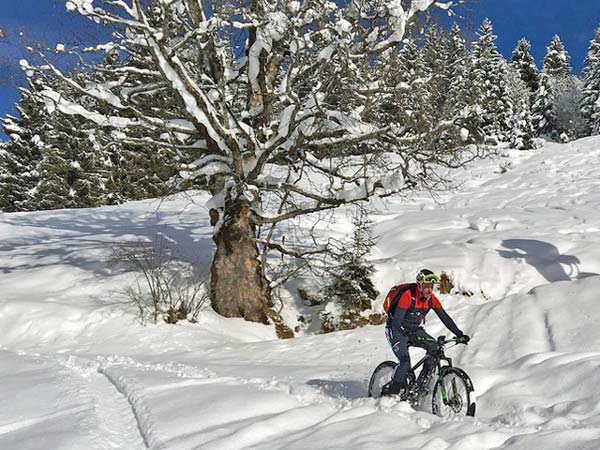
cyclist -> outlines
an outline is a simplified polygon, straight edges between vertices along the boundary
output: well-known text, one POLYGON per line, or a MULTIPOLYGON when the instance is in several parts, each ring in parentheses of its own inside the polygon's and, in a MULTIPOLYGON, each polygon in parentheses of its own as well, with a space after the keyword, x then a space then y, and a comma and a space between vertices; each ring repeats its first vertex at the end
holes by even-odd
MULTIPOLYGON (((421 326, 428 312, 433 309, 444 325, 463 343, 469 342, 470 338, 460 330, 443 308, 439 300, 433 293, 434 285, 440 283, 440 277, 429 269, 421 269, 416 276, 416 283, 405 284, 402 292, 395 293, 398 298, 393 298, 388 310, 388 318, 385 328, 386 338, 399 362, 394 373, 392 380, 383 386, 381 395, 395 395, 401 393, 406 385, 406 378, 411 365, 408 347, 413 346, 425 349, 428 354, 434 354, 440 349, 437 343, 421 326)), ((435 360, 428 358, 424 363, 423 368, 419 376, 420 379, 434 369, 433 365, 435 360)))

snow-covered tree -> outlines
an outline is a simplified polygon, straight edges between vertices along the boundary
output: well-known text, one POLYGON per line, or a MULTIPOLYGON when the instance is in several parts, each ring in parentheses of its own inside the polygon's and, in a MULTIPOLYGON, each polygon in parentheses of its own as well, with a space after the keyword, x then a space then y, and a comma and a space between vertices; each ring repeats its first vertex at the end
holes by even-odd
POLYGON ((73 115, 62 114, 51 108, 47 108, 39 90, 50 85, 56 86, 57 81, 54 77, 45 75, 30 80, 29 89, 21 91, 18 110, 18 118, 6 118, 5 127, 14 130, 7 146, 13 158, 19 158, 23 167, 19 169, 15 164, 11 172, 20 184, 12 192, 12 197, 19 196, 21 200, 13 201, 12 210, 26 210, 89 207, 105 204, 102 197, 106 180, 109 176, 108 171, 99 170, 98 160, 102 158, 102 152, 92 146, 93 131, 86 130, 87 122, 73 115), (28 168, 23 162, 23 154, 30 163, 28 168))
MULTIPOLYGON (((431 79, 429 70, 424 61, 422 49, 411 39, 407 39, 397 58, 394 57, 394 73, 390 73, 397 85, 402 87, 394 95, 389 97, 389 102, 383 103, 385 107, 380 118, 381 123, 394 122, 402 123, 406 130, 400 143, 401 147, 405 152, 407 148, 412 148, 423 143, 422 134, 429 129, 429 116, 427 112, 428 106, 432 101, 432 89, 430 83, 431 79)), ((381 71, 383 78, 391 71, 386 61, 382 61, 376 69, 381 71)))
POLYGON ((329 270, 331 280, 329 285, 323 289, 324 298, 328 301, 332 301, 341 306, 344 310, 361 311, 371 308, 373 302, 379 294, 374 285, 371 278, 375 271, 374 266, 366 258, 375 244, 371 231, 372 222, 368 218, 365 210, 361 208, 358 215, 353 220, 354 229, 352 241, 340 247, 337 251, 337 264, 329 270))
POLYGON ((28 89, 20 89, 20 99, 16 105, 18 117, 9 116, 4 119, 2 126, 5 133, 9 136, 9 140, 0 151, 0 211, 17 211, 30 209, 31 199, 39 180, 39 166, 42 159, 41 151, 45 144, 42 139, 48 127, 47 122, 48 116, 37 100, 34 94, 36 88, 34 80, 30 80, 28 89))
POLYGON ((527 150, 536 148, 536 143, 535 139, 537 134, 534 128, 530 102, 531 92, 526 82, 521 78, 521 74, 517 67, 510 65, 507 72, 509 91, 509 95, 514 106, 514 114, 512 120, 512 126, 510 142, 513 147, 518 149, 527 150))
POLYGON ((291 257, 302 257, 308 252, 269 240, 257 240, 258 228, 268 229, 288 220, 369 198, 380 193, 390 194, 416 184, 424 172, 408 170, 414 165, 434 161, 444 163, 446 156, 405 152, 397 159, 398 141, 406 131, 401 121, 378 122, 380 104, 401 87, 376 76, 372 69, 380 60, 389 62, 402 43, 407 25, 415 16, 431 7, 449 7, 451 3, 420 0, 401 2, 396 0, 358 1, 336 3, 328 0, 282 1, 254 0, 250 2, 181 0, 166 1, 116 0, 69 0, 66 7, 114 29, 114 40, 97 48, 116 48, 122 56, 113 68, 102 69, 103 80, 84 83, 63 75, 48 59, 43 64, 77 92, 77 96, 48 87, 42 95, 62 113, 79 115, 100 129, 116 131, 122 144, 201 151, 202 157, 196 161, 194 174, 206 176, 211 194, 210 213, 216 247, 211 273, 211 302, 217 313, 266 323, 271 312, 271 283, 264 272, 258 250, 276 249, 291 257), (97 105, 82 106, 83 98, 93 98, 97 105))
MULTIPOLYGON (((105 204, 106 184, 110 176, 110 168, 103 163, 107 154, 95 140, 95 129, 86 121, 77 116, 62 113, 50 108, 51 113, 48 118, 46 131, 42 137, 45 144, 41 152, 43 157, 39 170, 40 178, 32 200, 33 209, 49 209, 94 207, 105 204)), ((72 95, 73 91, 65 90, 72 95)), ((43 109, 43 103, 38 106, 43 109)))
POLYGON ((582 100, 582 88, 581 81, 571 74, 570 58, 559 37, 555 35, 547 50, 540 79, 540 86, 534 97, 533 114, 534 125, 539 135, 557 141, 567 141, 585 134, 584 120, 580 108, 582 100))
MULTIPOLYGON (((47 73, 30 79, 28 89, 20 89, 21 98, 17 104, 18 116, 4 119, 4 129, 9 136, 9 140, 0 159, 0 189, 3 193, 1 209, 8 211, 88 207, 119 203, 131 199, 135 200, 164 195, 173 192, 181 178, 176 176, 180 158, 172 148, 157 148, 151 144, 133 149, 129 146, 118 142, 119 133, 107 133, 92 122, 78 115, 63 112, 56 108, 54 103, 43 96, 41 90, 48 92, 49 88, 59 90, 69 96, 77 95, 72 86, 52 74, 47 73)), ((70 75, 80 82, 90 85, 88 73, 80 70, 70 75)), ((83 99, 84 107, 100 106, 94 98, 83 99)), ((108 115, 109 108, 101 112, 108 115)))
POLYGON ((407 39, 398 55, 392 55, 391 61, 395 70, 391 71, 387 60, 381 61, 375 68, 381 77, 391 76, 395 83, 402 87, 388 97, 388 101, 382 102, 379 121, 399 121, 409 128, 413 129, 420 118, 420 111, 424 101, 423 96, 428 97, 428 76, 421 52, 413 39, 407 39))
POLYGON ((556 119, 556 124, 560 141, 567 142, 586 135, 586 124, 581 111, 581 104, 583 100, 583 83, 577 76, 566 76, 553 79, 553 93, 552 102, 554 106, 554 112, 556 119))
POLYGON ((554 140, 563 140, 570 133, 565 130, 567 120, 563 114, 560 124, 557 115, 558 109, 557 100, 562 101, 562 110, 570 110, 571 100, 576 89, 571 72, 570 58, 559 37, 555 35, 547 49, 540 78, 539 87, 535 95, 532 109, 534 125, 538 135, 554 140))
POLYGON ((497 50, 495 42, 497 37, 493 33, 492 23, 487 18, 478 31, 479 39, 473 45, 472 59, 467 88, 471 91, 469 103, 474 106, 470 107, 477 115, 476 120, 486 139, 491 143, 496 143, 509 140, 513 113, 513 106, 510 100, 507 83, 507 64, 497 50))
POLYGON ((539 86, 539 82, 538 69, 534 59, 530 52, 531 48, 530 42, 524 38, 523 38, 518 41, 517 46, 513 52, 512 57, 510 62, 510 66, 517 70, 521 78, 526 85, 530 92, 531 97, 537 90, 539 86))
POLYGON ((447 54, 447 62, 450 75, 444 117, 458 127, 462 145, 483 142, 483 131, 480 126, 479 116, 480 110, 476 103, 479 96, 475 94, 470 75, 471 71, 472 59, 466 47, 464 38, 462 37, 460 27, 454 23, 448 37, 447 54))
POLYGON ((461 134, 462 122, 453 118, 454 103, 450 102, 448 93, 455 71, 463 67, 467 53, 460 35, 460 29, 456 26, 450 35, 432 28, 427 32, 420 47, 411 39, 407 39, 396 64, 390 66, 394 68, 397 81, 404 89, 393 102, 397 114, 404 118, 403 122, 407 128, 407 132, 400 142, 404 149, 418 150, 427 153, 435 152, 451 154, 460 151, 467 143, 461 134))
POLYGON ((581 113, 586 126, 585 134, 590 135, 596 135, 600 134, 600 27, 595 32, 595 37, 590 43, 583 71, 584 82, 583 89, 583 99, 581 105, 581 113))
POLYGON ((532 108, 533 121, 534 127, 538 136, 542 136, 554 140, 558 140, 559 134, 556 116, 555 106, 553 102, 554 95, 553 90, 554 84, 550 75, 542 71, 539 81, 539 86, 534 98, 534 102, 532 108))
POLYGON ((427 96, 423 96, 422 121, 424 126, 420 127, 416 143, 416 147, 435 149, 451 153, 465 147, 469 143, 469 135, 462 116, 458 112, 457 106, 462 103, 452 95, 455 85, 460 85, 467 71, 468 54, 458 25, 454 24, 449 33, 441 32, 432 29, 427 35, 422 53, 428 80, 426 87, 427 96))
POLYGON ((523 98, 518 106, 517 113, 513 120, 513 127, 511 135, 511 146, 518 149, 525 150, 535 149, 537 147, 535 139, 536 137, 536 132, 533 123, 529 101, 523 98))
POLYGON ((105 164, 110 167, 110 175, 106 189, 107 193, 106 204, 115 204, 127 200, 139 200, 164 196, 189 187, 193 187, 193 183, 185 183, 179 174, 178 169, 182 167, 182 160, 175 150, 171 148, 151 145, 146 148, 141 148, 136 146, 111 144, 105 164))
POLYGON ((569 55, 558 35, 555 35, 547 49, 543 62, 543 72, 552 77, 562 77, 571 75, 572 69, 569 55))

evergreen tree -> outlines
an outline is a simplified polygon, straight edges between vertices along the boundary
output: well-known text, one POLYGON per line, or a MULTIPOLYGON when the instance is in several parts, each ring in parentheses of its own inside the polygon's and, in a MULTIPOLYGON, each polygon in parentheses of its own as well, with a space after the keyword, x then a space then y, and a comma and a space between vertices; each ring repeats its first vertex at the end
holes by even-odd
POLYGON ((422 122, 422 111, 429 96, 429 91, 427 86, 428 76, 422 57, 421 51, 412 39, 406 39, 400 53, 392 52, 387 59, 382 61, 374 69, 381 78, 388 79, 391 84, 399 87, 386 96, 385 100, 380 106, 377 111, 378 122, 392 124, 407 128, 409 131, 399 145, 403 149, 416 145, 417 130, 422 122))
POLYGON ((583 98, 581 106, 581 114, 586 126, 584 134, 589 135, 596 135, 600 134, 600 104, 598 104, 600 97, 600 27, 595 32, 595 38, 591 41, 585 62, 583 72, 584 81, 583 92, 583 98))
POLYGON ((525 150, 536 149, 536 144, 535 140, 536 132, 533 123, 529 102, 527 99, 523 99, 519 105, 518 114, 514 119, 511 140, 511 146, 517 149, 525 150))
POLYGON ((479 112, 475 105, 475 100, 478 96, 474 94, 471 76, 472 58, 467 49, 459 27, 455 22, 449 34, 447 47, 448 55, 449 83, 444 115, 448 118, 458 127, 460 140, 464 144, 471 144, 483 142, 483 132, 478 123, 479 112))
MULTIPOLYGON (((424 49, 418 48, 414 41, 408 41, 399 56, 399 66, 403 73, 401 79, 409 88, 399 97, 399 105, 405 116, 405 124, 409 127, 410 133, 403 143, 406 148, 415 148, 424 145, 422 137, 431 131, 431 108, 436 101, 433 86, 436 82, 433 78, 431 71, 424 59, 425 51, 429 52, 428 56, 435 51, 430 45, 424 49)), ((434 39, 430 34, 429 39, 434 39)))
POLYGON ((533 122, 534 128, 538 136, 544 136, 556 141, 559 137, 555 107, 552 100, 554 96, 552 79, 551 76, 544 72, 541 72, 539 87, 535 95, 534 103, 532 107, 533 122))
MULTIPOLYGON (((118 132, 107 133, 97 123, 75 114, 68 107, 60 108, 52 94, 55 89, 62 89, 64 102, 71 97, 80 99, 85 109, 98 109, 102 115, 110 116, 110 107, 100 108, 95 99, 84 97, 58 77, 47 75, 37 75, 29 80, 29 88, 20 90, 21 98, 17 105, 18 117, 7 117, 3 122, 3 127, 10 139, 3 147, 0 158, 0 211, 14 211, 46 209, 92 207, 165 195, 174 192, 181 180, 178 171, 180 160, 175 141, 173 147, 158 147, 147 142, 148 136, 141 133, 132 141, 122 141, 118 132)), ((90 90, 94 90, 98 84, 103 82, 101 74, 93 74, 79 71, 72 75, 90 90)), ((189 150, 183 162, 188 162, 199 155, 189 150)), ((113 58, 102 62, 107 65, 115 62, 113 58)))
POLYGON ((20 89, 20 98, 16 105, 18 117, 9 116, 3 120, 2 128, 9 137, 9 141, 4 145, 0 155, 0 211, 18 211, 30 209, 30 201, 39 179, 39 165, 42 159, 41 149, 46 146, 43 137, 48 127, 47 120, 47 115, 43 107, 36 99, 34 92, 36 88, 35 81, 31 80, 29 84, 29 89, 20 89))
POLYGON ((562 77, 570 75, 572 71, 570 60, 570 57, 558 35, 555 35, 547 49, 545 57, 543 61, 543 72, 552 77, 562 77))
POLYGON ((582 122, 579 105, 581 94, 580 82, 571 73, 570 58, 559 37, 555 35, 547 49, 543 64, 543 68, 540 78, 540 85, 534 99, 533 112, 534 127, 539 135, 555 141, 566 141, 574 138, 582 133, 582 122))
POLYGON ((512 147, 525 150, 536 148, 536 144, 535 139, 537 135, 534 128, 530 102, 531 92, 525 81, 521 78, 521 74, 517 67, 513 65, 509 65, 508 72, 508 82, 511 101, 514 106, 514 115, 512 121, 511 139, 510 142, 512 147))
POLYGON ((105 203, 112 204, 119 203, 125 200, 138 200, 163 196, 174 193, 178 190, 182 180, 179 174, 180 157, 174 150, 164 147, 160 148, 150 145, 143 148, 123 144, 112 146, 105 164, 111 168, 111 176, 107 185, 108 196, 105 203))
POLYGON ((567 142, 586 135, 586 125, 582 115, 581 106, 583 99, 583 82, 577 76, 567 76, 553 79, 553 95, 552 100, 554 107, 556 119, 556 124, 560 141, 567 142))
MULTIPOLYGON (((97 141, 98 126, 94 126, 77 115, 69 114, 46 99, 45 109, 49 110, 48 127, 43 137, 46 144, 42 150, 43 160, 40 166, 40 180, 31 203, 35 209, 49 209, 94 207, 105 204, 106 184, 110 174, 108 168, 102 163, 106 156, 102 148, 97 141)), ((45 80, 51 88, 63 87, 67 96, 80 94, 69 86, 62 86, 64 82, 57 78, 45 80)), ((90 81, 90 75, 82 71, 72 74, 90 89, 94 88, 90 81)), ((95 105, 90 101, 84 107, 90 107, 95 105)))
POLYGON ((85 128, 70 128, 73 123, 73 117, 56 114, 53 121, 55 128, 50 140, 53 145, 47 146, 43 152, 44 158, 40 168, 40 182, 36 190, 33 202, 36 209, 82 208, 99 206, 105 204, 106 184, 110 175, 107 167, 103 166, 102 161, 103 155, 93 141, 93 131, 85 128))
POLYGON ((493 33, 492 23, 486 18, 479 31, 479 40, 473 45, 472 62, 470 77, 471 101, 479 113, 477 119, 486 139, 493 144, 503 141, 509 141, 511 128, 511 122, 513 115, 513 106, 510 100, 507 82, 507 65, 497 49, 495 43, 496 37, 493 33))
POLYGON ((455 23, 449 33, 438 33, 433 29, 427 35, 422 53, 428 81, 426 88, 428 92, 421 115, 423 124, 419 131, 419 137, 416 148, 430 148, 442 153, 451 154, 466 145, 469 137, 465 132, 465 125, 460 114, 456 114, 458 110, 456 101, 451 94, 455 85, 460 83, 465 73, 465 63, 469 57, 458 27, 455 23))
POLYGON ((342 247, 340 253, 335 257, 341 263, 330 272, 331 284, 324 289, 325 298, 335 302, 346 310, 355 311, 361 311, 371 308, 372 303, 380 293, 374 287, 371 277, 375 271, 373 265, 367 261, 366 257, 370 252, 375 243, 370 231, 372 224, 365 211, 361 209, 359 215, 353 220, 354 228, 352 245, 342 247))
POLYGON ((462 37, 460 28, 458 24, 454 23, 447 37, 446 52, 446 64, 449 75, 449 79, 452 80, 464 74, 463 68, 466 60, 467 60, 469 55, 466 47, 464 38, 462 37))
POLYGON ((517 46, 513 52, 510 65, 517 70, 520 75, 520 78, 524 81, 532 96, 537 90, 539 86, 539 82, 538 69, 534 59, 530 52, 531 44, 525 38, 521 38, 518 43, 517 46))

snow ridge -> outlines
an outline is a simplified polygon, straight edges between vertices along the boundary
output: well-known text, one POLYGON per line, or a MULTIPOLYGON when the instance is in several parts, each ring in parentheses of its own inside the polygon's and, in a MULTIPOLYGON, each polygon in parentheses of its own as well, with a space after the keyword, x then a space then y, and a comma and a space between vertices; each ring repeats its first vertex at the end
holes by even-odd
POLYGON ((147 422, 151 421, 151 412, 146 408, 141 403, 136 397, 134 393, 129 391, 126 386, 121 377, 112 373, 109 368, 98 367, 98 373, 104 376, 110 383, 127 401, 137 424, 138 430, 146 448, 151 449, 158 449, 162 447, 156 447, 152 445, 155 439, 152 439, 152 425, 148 426, 147 422))

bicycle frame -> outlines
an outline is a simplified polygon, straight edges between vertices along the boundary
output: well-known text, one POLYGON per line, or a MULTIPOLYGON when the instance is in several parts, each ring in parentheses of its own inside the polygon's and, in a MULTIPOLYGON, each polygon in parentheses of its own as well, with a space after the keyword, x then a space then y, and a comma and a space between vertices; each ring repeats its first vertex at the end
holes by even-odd
MULTIPOLYGON (((415 401, 427 393, 427 388, 435 372, 435 368, 439 374, 443 366, 441 361, 445 361, 447 367, 453 367, 452 360, 451 358, 445 355, 445 345, 456 341, 455 339, 446 341, 444 336, 440 336, 435 342, 439 345, 439 352, 436 354, 432 354, 427 352, 425 356, 418 361, 410 370, 413 381, 409 382, 408 386, 408 391, 412 393, 415 397, 415 401), (416 376, 415 371, 425 364, 425 362, 430 358, 435 358, 435 363, 434 368, 424 375, 420 374, 418 378, 416 376)), ((443 397, 445 397, 445 392, 442 392, 443 397)))

